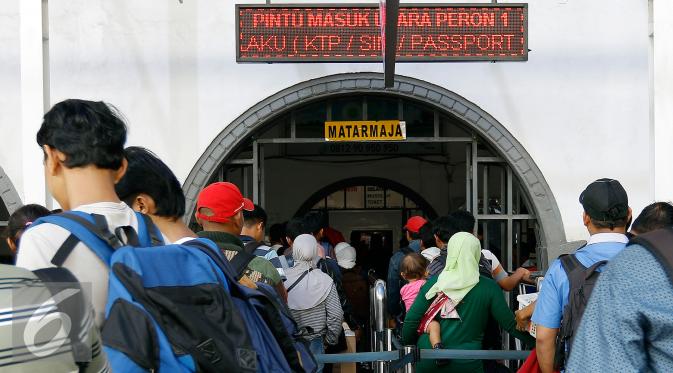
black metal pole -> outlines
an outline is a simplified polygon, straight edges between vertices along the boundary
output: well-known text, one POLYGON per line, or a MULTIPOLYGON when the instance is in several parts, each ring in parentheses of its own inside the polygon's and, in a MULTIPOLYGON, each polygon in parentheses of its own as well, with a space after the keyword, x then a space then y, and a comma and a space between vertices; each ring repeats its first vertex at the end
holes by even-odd
POLYGON ((395 65, 397 46, 398 22, 399 4, 399 0, 386 0, 385 39, 384 64, 384 75, 385 87, 389 88, 394 86, 395 65))

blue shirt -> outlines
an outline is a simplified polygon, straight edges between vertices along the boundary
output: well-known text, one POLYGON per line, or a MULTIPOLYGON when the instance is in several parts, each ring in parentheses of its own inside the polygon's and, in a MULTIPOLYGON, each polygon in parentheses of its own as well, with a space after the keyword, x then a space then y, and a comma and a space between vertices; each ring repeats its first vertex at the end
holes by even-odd
POLYGON ((606 266, 593 291, 577 332, 567 367, 567 372, 673 372, 673 287, 663 267, 648 250, 637 244, 627 248, 606 266))
MULTIPOLYGON (((564 269, 559 259, 556 259, 549 268, 545 275, 532 318, 533 323, 549 328, 559 328, 564 308, 568 302, 569 290, 569 281, 564 269)), ((625 235, 608 233, 592 235, 586 246, 580 249, 575 252, 576 257, 581 264, 588 267, 599 261, 606 260, 610 260, 616 255, 624 249, 628 241, 625 235)))

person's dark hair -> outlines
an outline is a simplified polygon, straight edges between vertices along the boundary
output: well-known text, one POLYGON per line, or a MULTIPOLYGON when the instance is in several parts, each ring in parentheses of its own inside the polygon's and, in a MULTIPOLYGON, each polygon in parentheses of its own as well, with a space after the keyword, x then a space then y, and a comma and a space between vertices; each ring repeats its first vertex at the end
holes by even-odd
POLYGON ((307 230, 304 224, 304 219, 295 217, 289 220, 286 225, 285 230, 285 235, 292 240, 296 239, 296 237, 302 234, 310 234, 312 231, 307 230))
POLYGON ((403 275, 406 280, 414 280, 423 279, 425 276, 428 264, 428 261, 425 257, 418 253, 410 253, 405 256, 402 261, 400 265, 400 271, 403 275))
POLYGON ((66 158, 63 164, 69 168, 81 167, 92 165, 102 169, 118 170, 123 163, 127 128, 118 111, 113 107, 103 102, 98 102, 74 99, 69 99, 56 104, 44 115, 43 122, 36 136, 37 143, 41 146, 47 145, 65 154, 66 158))
POLYGON ((435 247, 436 243, 433 230, 433 226, 431 222, 428 222, 422 226, 419 230, 420 238, 424 249, 435 247))
POLYGON ((152 198, 156 206, 156 211, 155 215, 175 219, 181 218, 185 213, 185 197, 179 181, 167 165, 148 149, 133 146, 126 149, 125 154, 128 164, 127 172, 115 186, 115 190, 119 198, 131 207, 135 198, 141 193, 146 194, 152 198))
POLYGON ((323 228, 327 227, 325 215, 321 212, 313 211, 306 214, 303 219, 305 228, 307 231, 306 233, 314 234, 314 235, 318 233, 323 228))
POLYGON ((278 223, 271 225, 269 232, 269 238, 272 244, 279 244, 286 245, 285 238, 285 227, 288 222, 278 223))
POLYGON ((673 226, 673 205, 668 202, 655 202, 645 207, 640 214, 634 221, 631 229, 634 233, 639 234, 647 233, 648 232, 659 229, 673 226))
POLYGON ((244 210, 243 213, 244 220, 244 224, 246 227, 250 227, 261 222, 265 225, 268 219, 267 214, 263 208, 255 203, 253 211, 248 211, 244 210))
POLYGON ((442 242, 447 243, 454 234, 460 232, 457 226, 455 219, 450 216, 443 216, 438 218, 433 221, 433 232, 442 242))
POLYGON ((475 222, 476 222, 474 215, 470 212, 465 210, 457 210, 449 214, 449 215, 453 220, 458 231, 461 232, 474 233, 475 222))
POLYGON ((36 220, 41 217, 50 215, 51 213, 49 210, 42 206, 37 204, 29 204, 21 207, 12 213, 9 219, 5 234, 7 238, 8 238, 18 247, 20 238, 23 232, 36 220))
POLYGON ((589 217, 591 222, 596 228, 603 229, 608 229, 613 230, 619 227, 624 227, 628 229, 629 221, 629 216, 621 218, 615 220, 605 221, 599 220, 589 217))

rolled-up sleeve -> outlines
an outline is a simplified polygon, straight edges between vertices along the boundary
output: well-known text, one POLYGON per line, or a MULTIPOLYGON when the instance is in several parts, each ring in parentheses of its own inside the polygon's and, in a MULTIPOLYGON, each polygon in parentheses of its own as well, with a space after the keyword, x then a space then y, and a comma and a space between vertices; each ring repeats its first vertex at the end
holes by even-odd
POLYGON ((532 321, 536 324, 549 328, 559 328, 562 316, 564 300, 568 298, 568 290, 567 277, 558 259, 552 263, 546 274, 536 303, 535 310, 532 317, 532 321))

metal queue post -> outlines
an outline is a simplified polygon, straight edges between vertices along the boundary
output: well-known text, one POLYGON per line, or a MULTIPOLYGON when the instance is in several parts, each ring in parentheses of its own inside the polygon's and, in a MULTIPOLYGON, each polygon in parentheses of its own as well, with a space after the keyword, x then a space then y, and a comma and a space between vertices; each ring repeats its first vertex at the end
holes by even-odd
POLYGON ((376 373, 387 373, 394 372, 415 373, 415 363, 422 359, 466 359, 489 360, 525 360, 531 351, 485 350, 442 350, 426 349, 420 350, 415 346, 402 346, 395 337, 392 329, 387 328, 386 295, 386 282, 378 278, 370 289, 370 344, 372 352, 349 353, 339 354, 322 354, 314 356, 319 363, 341 363, 370 362, 376 373))

